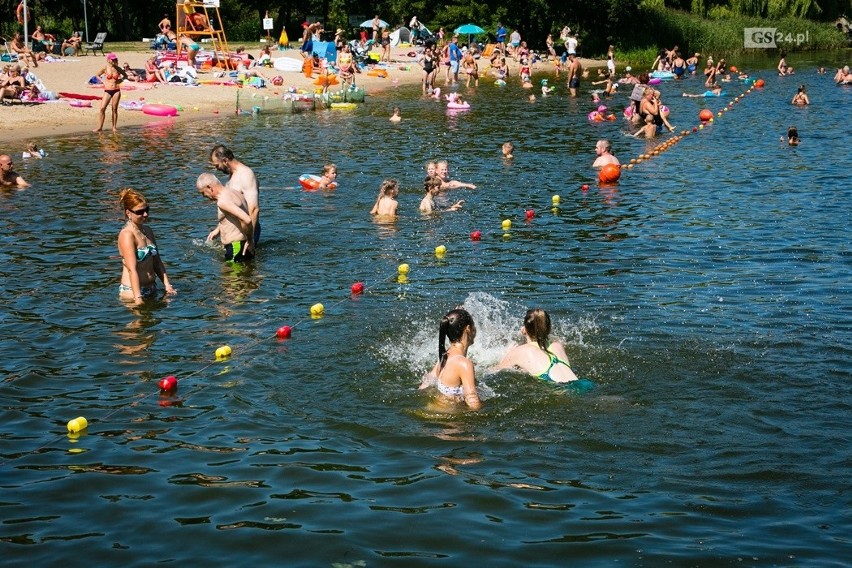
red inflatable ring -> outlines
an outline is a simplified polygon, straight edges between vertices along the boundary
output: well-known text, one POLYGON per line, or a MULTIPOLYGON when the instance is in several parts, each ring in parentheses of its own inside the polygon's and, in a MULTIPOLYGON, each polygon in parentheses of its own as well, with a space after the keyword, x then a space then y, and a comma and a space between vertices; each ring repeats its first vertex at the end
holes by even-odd
MULTIPOLYGON (((299 178, 299 184, 307 191, 317 191, 320 187, 321 177, 313 174, 302 174, 299 178)), ((328 184, 327 189, 334 189, 338 186, 336 182, 332 182, 328 184)))

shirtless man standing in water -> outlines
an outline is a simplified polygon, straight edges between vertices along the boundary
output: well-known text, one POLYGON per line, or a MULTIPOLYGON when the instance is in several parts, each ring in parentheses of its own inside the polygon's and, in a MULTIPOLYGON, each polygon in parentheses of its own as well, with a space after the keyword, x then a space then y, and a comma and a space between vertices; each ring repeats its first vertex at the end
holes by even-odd
POLYGON ((257 244, 260 238, 259 207, 259 187, 254 172, 247 166, 236 159, 232 151, 223 145, 217 145, 211 151, 210 160, 215 168, 230 176, 227 186, 241 194, 246 201, 254 232, 253 244, 257 244))
POLYGON ((253 227, 247 204, 243 195, 237 191, 222 184, 213 174, 203 173, 198 178, 196 184, 198 191, 210 199, 216 201, 218 224, 216 228, 209 233, 207 240, 212 240, 218 236, 225 248, 225 261, 243 262, 250 259, 254 256, 253 227))
POLYGON ((569 93, 571 97, 576 97, 579 86, 582 73, 582 66, 575 54, 570 54, 569 52, 567 67, 569 93))

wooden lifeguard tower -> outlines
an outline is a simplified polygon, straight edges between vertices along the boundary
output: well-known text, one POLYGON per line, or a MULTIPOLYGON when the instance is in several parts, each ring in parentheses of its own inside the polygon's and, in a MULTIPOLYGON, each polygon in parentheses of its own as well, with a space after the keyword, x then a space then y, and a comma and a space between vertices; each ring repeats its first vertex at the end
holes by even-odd
POLYGON ((184 0, 176 3, 177 54, 179 58, 185 48, 180 40, 180 36, 184 35, 198 42, 205 38, 209 38, 215 61, 225 68, 233 67, 224 28, 219 10, 220 0, 184 0))

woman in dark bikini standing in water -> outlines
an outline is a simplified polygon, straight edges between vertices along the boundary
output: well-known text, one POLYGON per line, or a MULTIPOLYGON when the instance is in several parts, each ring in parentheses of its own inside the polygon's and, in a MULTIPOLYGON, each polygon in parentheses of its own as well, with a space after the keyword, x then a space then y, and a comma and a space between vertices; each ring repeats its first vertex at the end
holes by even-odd
POLYGON ((567 355, 562 344, 558 341, 549 342, 549 337, 551 330, 551 321, 547 312, 542 309, 536 308, 527 311, 521 331, 526 340, 524 344, 514 346, 506 353, 496 368, 501 369, 515 367, 543 380, 561 383, 575 381, 577 377, 569 366, 567 355))

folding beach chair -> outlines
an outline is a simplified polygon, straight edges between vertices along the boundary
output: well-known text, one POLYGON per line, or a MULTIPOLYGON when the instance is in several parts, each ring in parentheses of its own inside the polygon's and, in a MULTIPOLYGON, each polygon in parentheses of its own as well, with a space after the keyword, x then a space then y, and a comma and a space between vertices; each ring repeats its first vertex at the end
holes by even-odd
POLYGON ((8 62, 18 62, 18 55, 10 49, 9 41, 4 37, 0 36, 0 42, 2 42, 3 48, 3 52, 0 56, 0 60, 5 63, 8 62))
POLYGON ((104 42, 108 32, 99 32, 96 36, 94 42, 85 43, 81 44, 81 50, 83 51, 83 55, 87 55, 90 51, 96 54, 97 51, 101 51, 102 55, 105 55, 104 50, 104 42))

